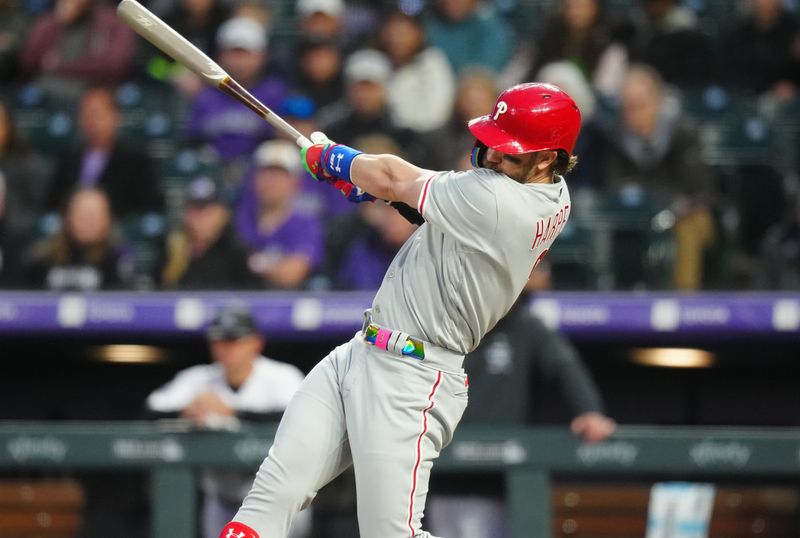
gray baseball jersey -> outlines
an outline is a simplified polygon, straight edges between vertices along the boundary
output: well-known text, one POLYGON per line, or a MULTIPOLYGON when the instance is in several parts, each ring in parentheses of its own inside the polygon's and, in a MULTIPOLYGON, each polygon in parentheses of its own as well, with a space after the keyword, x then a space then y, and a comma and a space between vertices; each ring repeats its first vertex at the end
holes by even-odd
POLYGON ((570 205, 566 184, 560 177, 556 184, 519 184, 504 175, 487 170, 436 174, 424 184, 418 207, 426 222, 406 243, 391 264, 373 303, 372 321, 383 327, 384 345, 373 344, 361 333, 329 354, 308 375, 287 408, 273 444, 234 520, 247 524, 264 538, 284 538, 294 513, 310 503, 318 490, 350 465, 354 466, 357 490, 359 531, 362 538, 433 538, 420 528, 433 461, 450 441, 467 404, 468 383, 462 367, 463 355, 477 346, 481 338, 511 308, 538 260, 542 258, 568 218, 570 205), (423 356, 409 356, 397 350, 403 347, 403 333, 427 341, 423 356))
POLYGON ((465 354, 476 348, 483 337, 508 311, 518 297, 535 265, 545 254, 567 221, 570 210, 570 199, 566 183, 561 177, 553 184, 521 184, 504 175, 488 169, 479 169, 467 172, 445 172, 436 174, 426 181, 417 206, 428 224, 420 227, 401 249, 391 264, 373 303, 372 316, 378 324, 399 329, 447 349, 465 354))

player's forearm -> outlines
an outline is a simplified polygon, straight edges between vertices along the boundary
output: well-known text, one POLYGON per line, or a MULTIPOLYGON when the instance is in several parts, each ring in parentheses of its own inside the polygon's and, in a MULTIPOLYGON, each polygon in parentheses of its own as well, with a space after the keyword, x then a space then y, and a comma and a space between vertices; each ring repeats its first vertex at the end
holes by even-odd
POLYGON ((389 201, 400 201, 416 208, 420 189, 419 179, 425 175, 426 171, 394 155, 382 154, 378 155, 368 154, 361 154, 353 162, 351 173, 353 183, 367 192, 378 198, 389 201))

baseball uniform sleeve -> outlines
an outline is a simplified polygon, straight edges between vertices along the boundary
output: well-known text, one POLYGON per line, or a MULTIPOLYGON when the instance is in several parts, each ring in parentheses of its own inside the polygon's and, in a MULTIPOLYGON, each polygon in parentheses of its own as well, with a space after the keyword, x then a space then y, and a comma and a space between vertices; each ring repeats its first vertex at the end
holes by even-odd
POLYGON ((497 174, 488 170, 474 170, 469 172, 447 172, 435 174, 425 182, 421 192, 418 204, 419 211, 425 220, 470 249, 481 250, 491 248, 498 224, 498 207, 495 181, 500 179, 497 174))
POLYGON ((149 411, 164 413, 178 412, 183 410, 207 384, 206 379, 207 377, 204 366, 195 366, 178 373, 175 378, 157 389, 149 395, 146 401, 146 406, 149 411))

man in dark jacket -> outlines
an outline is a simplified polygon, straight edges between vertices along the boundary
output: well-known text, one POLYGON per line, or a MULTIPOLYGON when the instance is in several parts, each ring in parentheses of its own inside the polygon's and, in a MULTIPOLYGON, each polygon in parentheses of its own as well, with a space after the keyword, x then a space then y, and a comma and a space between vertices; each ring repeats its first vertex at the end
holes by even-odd
POLYGON ((199 177, 189 183, 186 190, 183 217, 183 228, 170 234, 167 239, 165 261, 161 267, 160 282, 164 288, 195 289, 207 289, 256 288, 261 286, 247 267, 247 251, 237 238, 230 222, 230 213, 220 196, 219 189, 214 181, 206 177, 199 177))
POLYGON ((78 187, 95 187, 104 190, 108 195, 115 220, 132 214, 154 212, 162 212, 164 205, 159 176, 153 161, 146 153, 126 145, 119 140, 120 116, 112 91, 106 88, 97 87, 87 90, 82 97, 78 118, 83 136, 83 143, 77 148, 63 155, 57 165, 46 201, 48 211, 58 211, 68 194, 78 187))

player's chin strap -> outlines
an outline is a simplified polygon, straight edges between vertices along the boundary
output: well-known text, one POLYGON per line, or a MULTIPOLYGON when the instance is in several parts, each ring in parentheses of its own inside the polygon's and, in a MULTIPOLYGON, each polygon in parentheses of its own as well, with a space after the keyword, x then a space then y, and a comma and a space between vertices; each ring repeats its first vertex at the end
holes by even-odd
POLYGON ((479 140, 476 140, 471 153, 471 163, 473 167, 478 168, 484 168, 484 161, 486 154, 489 148, 479 140))

